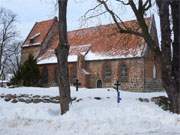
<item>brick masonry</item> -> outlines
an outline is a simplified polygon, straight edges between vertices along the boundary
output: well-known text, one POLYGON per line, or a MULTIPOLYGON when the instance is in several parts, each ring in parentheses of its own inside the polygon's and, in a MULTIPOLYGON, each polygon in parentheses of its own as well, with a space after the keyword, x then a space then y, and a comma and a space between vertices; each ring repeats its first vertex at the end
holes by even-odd
MULTIPOLYGON (((115 82, 120 79, 121 84, 121 88, 124 90, 137 91, 141 91, 158 90, 162 89, 161 85, 161 81, 160 76, 161 78, 160 69, 158 65, 157 74, 157 78, 153 80, 153 67, 154 59, 144 60, 148 58, 132 58, 134 59, 129 59, 109 60, 93 61, 89 61, 87 62, 83 61, 83 65, 79 60, 78 63, 69 63, 69 79, 72 86, 74 82, 77 77, 81 83, 81 87, 94 88, 98 87, 97 86, 97 81, 100 80, 102 81, 102 87, 113 87, 115 82), (128 73, 127 81, 125 82, 121 82, 120 70, 122 70, 120 68, 122 64, 126 64, 128 73), (108 64, 110 67, 112 72, 111 77, 112 78, 106 79, 105 80, 104 73, 104 66, 108 64), (90 74, 85 74, 84 72, 80 72, 82 68, 87 70, 85 71, 89 73, 90 74)), ((48 70, 48 85, 56 85, 56 72, 57 68, 56 64, 49 64, 47 65, 41 65, 40 68, 41 72, 43 67, 43 66, 47 66, 48 70)))

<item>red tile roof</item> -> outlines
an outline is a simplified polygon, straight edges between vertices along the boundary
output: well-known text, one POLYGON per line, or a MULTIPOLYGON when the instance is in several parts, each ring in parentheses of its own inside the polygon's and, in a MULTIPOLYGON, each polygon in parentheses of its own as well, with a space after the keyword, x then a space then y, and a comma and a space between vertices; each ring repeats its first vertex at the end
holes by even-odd
MULTIPOLYGON (((117 28, 115 24, 109 24, 107 25, 102 25, 100 26, 81 29, 68 32, 68 40, 71 47, 70 48, 69 54, 72 55, 76 54, 77 56, 83 49, 82 44, 83 45, 91 45, 90 50, 91 54, 87 55, 87 60, 91 60, 91 56, 95 54, 107 56, 112 57, 122 58, 135 57, 140 57, 143 55, 145 48, 145 41, 141 37, 129 34, 125 34, 119 33, 117 32, 117 28), (80 45, 82 48, 80 49, 79 50, 80 45), (74 48, 73 50, 71 49, 74 48)), ((38 33, 43 33, 38 37, 36 38, 36 42, 43 42, 49 30, 52 26, 54 22, 54 18, 53 20, 44 21, 42 22, 36 23, 25 42, 26 43, 30 42, 28 41, 29 37, 33 36, 38 33)), ((54 53, 54 49, 58 46, 59 38, 58 33, 54 33, 54 35, 49 41, 48 45, 48 49, 46 49, 50 51, 45 51, 44 54, 40 55, 40 59, 47 58, 47 56, 52 56, 52 55, 48 53, 54 53)), ((125 25, 130 28, 135 30, 140 31, 139 27, 138 26, 137 21, 133 20, 134 21, 129 21, 125 22, 125 25)), ((149 27, 150 25, 151 19, 147 17, 146 21, 148 24, 149 27)), ((58 23, 54 24, 55 25, 58 23)))
MULTIPOLYGON (((90 44, 92 45, 91 50, 92 52, 97 53, 104 53, 112 56, 117 55, 123 55, 131 53, 129 50, 142 48, 142 45, 144 45, 144 40, 140 37, 134 35, 128 34, 117 33, 117 28, 115 24, 112 25, 106 25, 90 28, 83 29, 69 32, 68 34, 69 38, 69 43, 72 47, 73 46, 84 44, 90 44)), ((136 28, 137 26, 138 25, 134 22, 128 22, 128 25, 130 25, 132 29, 133 27, 136 28)))
POLYGON ((23 47, 26 47, 34 45, 41 45, 44 41, 46 39, 47 35, 51 29, 52 27, 55 23, 56 21, 57 23, 57 19, 56 17, 52 19, 39 22, 36 22, 31 31, 24 42, 23 47), (30 39, 31 39, 34 38, 34 43, 30 43, 30 39))
MULTIPOLYGON (((129 34, 125 34, 119 33, 117 32, 117 28, 115 24, 110 24, 106 25, 103 25, 95 27, 86 28, 78 30, 76 30, 68 32, 68 38, 70 46, 75 46, 91 44, 91 51, 95 53, 105 54, 113 56, 122 55, 126 55, 130 54, 135 56, 136 54, 137 56, 138 51, 143 51, 145 44, 144 40, 141 37, 129 34)), ((139 31, 140 31, 140 27, 139 29, 137 22, 134 20, 133 21, 129 21, 125 22, 125 24, 126 26, 136 30, 139 31)), ((58 45, 58 33, 57 33, 52 40, 49 47, 52 49, 55 49, 58 45)), ((147 21, 148 25, 150 25, 150 18, 148 18, 147 21)))

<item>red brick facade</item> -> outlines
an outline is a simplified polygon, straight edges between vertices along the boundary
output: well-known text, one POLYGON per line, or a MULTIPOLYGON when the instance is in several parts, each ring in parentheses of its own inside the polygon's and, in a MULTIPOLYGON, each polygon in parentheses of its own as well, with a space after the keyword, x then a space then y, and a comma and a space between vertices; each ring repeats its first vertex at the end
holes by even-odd
MULTIPOLYGON (((160 72, 159 63, 154 61, 154 59, 146 60, 146 58, 135 58, 133 59, 128 59, 112 60, 108 60, 85 62, 83 68, 79 68, 79 63, 69 63, 69 79, 72 86, 74 82, 77 77, 80 82, 82 87, 92 88, 96 88, 99 79, 102 83, 102 87, 113 87, 114 84, 118 79, 121 83, 121 87, 123 90, 140 91, 161 90, 161 76, 160 72), (125 81, 121 81, 121 65, 126 65, 127 67, 127 80, 125 81), (110 78, 106 79, 105 78, 105 71, 104 69, 106 65, 109 65, 111 69, 111 74, 110 78), (153 65, 155 62, 157 67, 156 74, 157 74, 156 78, 153 78, 153 65), (82 69, 86 69, 87 74, 83 72, 82 69)), ((40 68, 42 72, 42 66, 47 66, 48 70, 48 85, 52 85, 50 86, 56 85, 56 68, 57 68, 56 64, 50 64, 46 65, 41 65, 40 68)))

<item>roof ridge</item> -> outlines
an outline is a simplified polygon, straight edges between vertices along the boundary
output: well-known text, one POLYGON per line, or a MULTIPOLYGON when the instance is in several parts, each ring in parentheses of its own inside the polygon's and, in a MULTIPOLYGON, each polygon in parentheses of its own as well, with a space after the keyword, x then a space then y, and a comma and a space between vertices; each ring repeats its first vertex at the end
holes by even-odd
MULTIPOLYGON (((81 28, 73 30, 68 31, 68 33, 73 32, 85 30, 92 29, 96 29, 100 27, 107 27, 111 25, 113 25, 111 26, 115 25, 114 21, 112 24, 112 22, 107 24, 102 24, 94 26, 87 27, 85 28, 81 28)), ((124 23, 135 22, 138 20, 136 19, 132 19, 134 20, 130 20, 124 21, 124 23)), ((147 17, 144 19, 148 20, 152 18, 151 17, 147 17)), ((120 24, 122 23, 120 22, 119 22, 120 24)))
POLYGON ((53 17, 53 18, 40 21, 35 22, 37 23, 44 23, 50 21, 54 21, 58 20, 57 16, 53 17))

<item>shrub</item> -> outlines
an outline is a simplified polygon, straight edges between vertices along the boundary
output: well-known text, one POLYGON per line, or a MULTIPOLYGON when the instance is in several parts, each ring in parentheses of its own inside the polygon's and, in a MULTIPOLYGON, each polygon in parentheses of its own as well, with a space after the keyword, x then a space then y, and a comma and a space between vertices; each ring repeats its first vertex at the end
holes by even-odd
POLYGON ((12 84, 15 85, 31 86, 38 86, 39 82, 38 84, 40 77, 40 73, 37 63, 36 59, 31 55, 29 55, 28 59, 22 64, 16 73, 14 73, 14 77, 11 80, 12 84))

